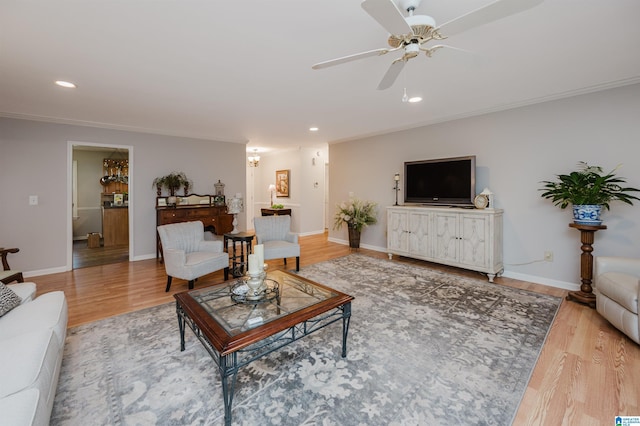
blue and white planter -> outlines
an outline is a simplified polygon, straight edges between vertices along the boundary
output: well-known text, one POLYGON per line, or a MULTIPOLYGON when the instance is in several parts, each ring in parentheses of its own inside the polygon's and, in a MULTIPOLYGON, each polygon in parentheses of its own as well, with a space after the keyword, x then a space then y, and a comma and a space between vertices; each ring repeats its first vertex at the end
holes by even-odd
POLYGON ((602 221, 601 216, 602 205, 573 205, 574 224, 583 225, 589 225, 596 226, 601 225, 602 221))

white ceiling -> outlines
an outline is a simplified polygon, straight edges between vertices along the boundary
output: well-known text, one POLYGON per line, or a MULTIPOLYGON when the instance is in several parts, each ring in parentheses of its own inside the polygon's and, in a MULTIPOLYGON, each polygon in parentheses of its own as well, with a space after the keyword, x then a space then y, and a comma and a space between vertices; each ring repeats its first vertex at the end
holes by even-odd
MULTIPOLYGON (((422 55, 410 61, 392 89, 380 91, 375 89, 397 52, 320 70, 311 70, 313 63, 386 46, 387 32, 360 7, 361 0, 255 0, 233 1, 207 0, 54 0, 44 1, 0 0, 0 115, 244 143, 250 147, 280 149, 295 146, 313 146, 448 120, 640 81, 640 0, 547 0, 533 9, 449 38, 444 43, 473 52, 467 53, 441 49, 431 59, 422 55), (402 89, 425 98, 421 104, 401 103, 402 89), (57 79, 73 81, 79 86, 76 90, 63 89, 52 84, 57 79), (313 125, 321 128, 316 134, 307 130, 313 125)), ((424 0, 417 13, 432 15, 439 24, 492 2, 488 0, 424 0)))

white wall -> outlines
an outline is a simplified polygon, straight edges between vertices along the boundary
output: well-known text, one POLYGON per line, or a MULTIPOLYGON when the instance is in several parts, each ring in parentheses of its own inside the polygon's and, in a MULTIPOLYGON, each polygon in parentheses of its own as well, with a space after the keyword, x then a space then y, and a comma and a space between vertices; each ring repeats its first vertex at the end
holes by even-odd
MULTIPOLYGON (((67 176, 71 166, 68 162, 68 141, 113 145, 125 145, 134 147, 130 192, 130 207, 133 211, 133 259, 155 258, 155 189, 151 187, 153 179, 173 171, 184 171, 194 183, 193 193, 214 194, 213 184, 219 179, 226 184, 225 195, 245 191, 245 145, 213 141, 147 134, 4 118, 0 118, 0 180, 2 184, 0 215, 0 244, 5 247, 20 247, 20 252, 11 257, 10 266, 27 272, 27 276, 64 270, 72 264, 67 255, 68 225, 67 186, 67 176), (38 195, 40 203, 36 207, 28 204, 28 195, 38 195)), ((240 215, 239 222, 244 224, 244 215, 240 215)))
MULTIPOLYGON (((330 145, 330 207, 346 199, 351 191, 356 197, 376 201, 380 204, 379 223, 366 229, 362 235, 362 245, 384 251, 386 246, 386 213, 384 207, 394 203, 393 174, 402 171, 405 161, 476 154, 477 158, 477 192, 488 186, 495 194, 495 206, 504 209, 504 247, 505 275, 553 285, 575 288, 579 281, 580 253, 579 232, 568 227, 571 217, 570 210, 560 210, 549 201, 541 198, 538 189, 542 180, 552 180, 556 174, 572 171, 580 160, 609 170, 623 163, 618 175, 626 178, 630 186, 640 188, 640 84, 600 92, 369 138, 330 145), (554 261, 517 265, 542 259, 545 250, 554 251, 554 261)), ((603 218, 609 229, 596 233, 593 255, 602 255, 640 257, 640 202, 633 206, 615 202, 603 218)), ((346 229, 329 232, 332 240, 347 241, 346 229)))

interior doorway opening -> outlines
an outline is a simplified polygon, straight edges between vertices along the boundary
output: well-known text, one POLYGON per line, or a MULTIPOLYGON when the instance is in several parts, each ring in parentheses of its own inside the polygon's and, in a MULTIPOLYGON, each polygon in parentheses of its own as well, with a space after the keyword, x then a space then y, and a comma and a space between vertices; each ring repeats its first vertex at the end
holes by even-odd
POLYGON ((73 143, 71 147, 71 219, 68 264, 71 269, 129 261, 131 257, 130 237, 131 233, 130 208, 133 201, 130 189, 132 170, 130 166, 131 148, 126 146, 73 143))

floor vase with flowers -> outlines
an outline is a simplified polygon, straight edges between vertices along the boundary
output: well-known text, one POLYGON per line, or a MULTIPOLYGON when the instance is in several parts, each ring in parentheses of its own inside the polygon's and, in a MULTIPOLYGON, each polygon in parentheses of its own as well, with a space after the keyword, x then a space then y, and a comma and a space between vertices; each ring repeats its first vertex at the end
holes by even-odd
POLYGON ((349 246, 351 248, 359 248, 360 246, 360 241, 361 231, 356 228, 355 225, 348 224, 349 246))

